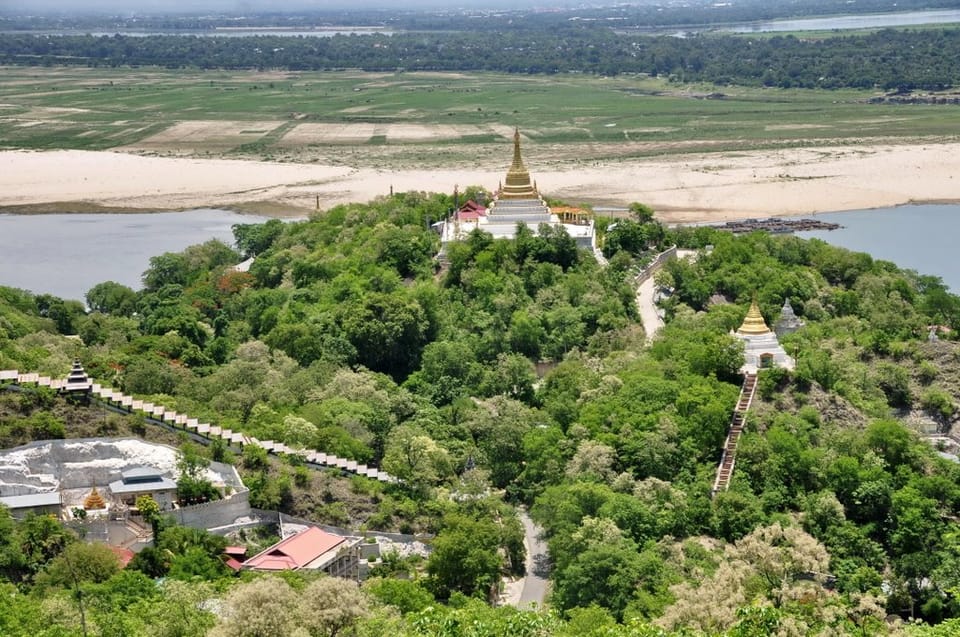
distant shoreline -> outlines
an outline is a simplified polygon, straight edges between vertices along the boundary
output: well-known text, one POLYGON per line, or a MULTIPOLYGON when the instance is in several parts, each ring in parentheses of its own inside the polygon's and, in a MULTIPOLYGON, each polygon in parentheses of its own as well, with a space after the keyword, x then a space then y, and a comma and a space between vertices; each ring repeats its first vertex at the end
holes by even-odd
MULTIPOLYGON (((925 143, 914 145, 826 146, 797 149, 707 153, 624 160, 582 168, 537 170, 536 147, 525 152, 526 162, 542 193, 549 198, 601 207, 625 207, 635 200, 650 205, 664 223, 698 223, 778 216, 792 216, 887 207, 913 203, 960 203, 960 179, 954 180, 954 162, 960 151, 960 143, 925 143)), ((211 207, 274 217, 301 217, 316 211, 344 203, 365 202, 395 191, 449 192, 472 185, 494 189, 508 167, 506 162, 467 169, 423 170, 400 168, 392 170, 216 159, 149 157, 116 152, 64 151, 0 151, 0 213, 31 214, 75 212, 166 212, 211 207)))

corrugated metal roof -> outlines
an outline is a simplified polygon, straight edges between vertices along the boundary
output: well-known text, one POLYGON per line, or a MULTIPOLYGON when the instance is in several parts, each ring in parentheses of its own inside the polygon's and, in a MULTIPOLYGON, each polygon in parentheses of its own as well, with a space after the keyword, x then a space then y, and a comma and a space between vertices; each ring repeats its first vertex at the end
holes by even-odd
POLYGON ((60 505, 61 501, 59 492, 45 492, 24 495, 4 496, 0 497, 0 503, 11 509, 17 509, 44 506, 60 505))
POLYGON ((244 567, 266 570, 284 570, 301 568, 338 546, 345 541, 344 537, 332 534, 315 527, 311 527, 266 549, 257 555, 252 557, 244 563, 244 567))

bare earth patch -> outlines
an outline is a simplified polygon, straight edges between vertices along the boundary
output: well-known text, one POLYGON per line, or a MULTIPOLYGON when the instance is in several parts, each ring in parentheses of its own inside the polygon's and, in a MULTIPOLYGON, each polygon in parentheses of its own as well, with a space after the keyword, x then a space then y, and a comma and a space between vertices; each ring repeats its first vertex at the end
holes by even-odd
POLYGON ((296 147, 307 144, 330 143, 334 144, 351 143, 366 143, 374 134, 375 125, 368 123, 300 123, 286 133, 277 144, 281 146, 291 146, 296 147))
MULTIPOLYGON (((665 222, 694 222, 892 206, 914 201, 960 201, 960 185, 954 182, 954 158, 960 154, 960 143, 829 145, 802 148, 676 153, 676 149, 692 142, 662 143, 664 154, 643 157, 629 156, 590 160, 591 145, 525 144, 524 160, 545 196, 578 204, 623 207, 637 200, 651 205, 665 222)), ((366 201, 393 191, 421 190, 451 192, 455 186, 479 185, 493 190, 509 168, 513 149, 506 142, 465 146, 432 144, 344 146, 339 151, 341 166, 331 162, 289 163, 148 157, 112 152, 58 151, 42 152, 0 151, 0 210, 69 211, 74 206, 137 210, 169 210, 205 207, 226 207, 278 215, 302 215, 314 209, 318 198, 323 209, 345 202, 366 201), (371 166, 369 154, 381 151, 382 168, 371 166)), ((255 125, 244 121, 244 130, 255 125)))
POLYGON ((118 149, 130 151, 167 151, 187 154, 201 151, 225 151, 241 144, 252 142, 281 125, 279 121, 261 121, 257 122, 245 121, 196 120, 177 123, 156 134, 141 140, 134 144, 118 149))
POLYGON ((821 124, 782 124, 778 125, 769 125, 764 128, 768 131, 781 130, 801 130, 818 129, 831 128, 831 125, 821 124))

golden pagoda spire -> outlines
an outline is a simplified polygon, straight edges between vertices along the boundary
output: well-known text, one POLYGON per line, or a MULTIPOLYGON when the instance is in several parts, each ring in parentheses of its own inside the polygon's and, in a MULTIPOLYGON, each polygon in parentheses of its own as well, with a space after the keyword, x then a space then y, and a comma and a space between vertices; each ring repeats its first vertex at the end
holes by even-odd
POLYGON ((529 173, 523 163, 520 148, 520 137, 519 128, 515 128, 513 161, 508 171, 505 184, 501 189, 500 199, 524 199, 539 198, 536 187, 532 184, 529 173))
POLYGON ((106 508, 106 504, 103 498, 99 493, 95 485, 92 491, 85 500, 83 508, 86 510, 100 510, 106 508))
POLYGON ((766 334, 771 331, 766 324, 758 306, 756 298, 756 294, 754 294, 750 307, 742 324, 737 331, 738 334, 745 335, 757 335, 766 334))

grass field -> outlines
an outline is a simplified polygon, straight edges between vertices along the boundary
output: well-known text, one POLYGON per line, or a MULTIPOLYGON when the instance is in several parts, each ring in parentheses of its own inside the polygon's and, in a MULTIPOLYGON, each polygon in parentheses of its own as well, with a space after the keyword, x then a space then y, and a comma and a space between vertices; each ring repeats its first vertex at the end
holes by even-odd
POLYGON ((411 73, 407 74, 180 71, 145 69, 28 68, 0 67, 0 148, 116 150, 158 155, 211 156, 370 166, 463 166, 482 158, 501 156, 515 125, 537 149, 538 159, 547 162, 590 161, 704 150, 726 150, 882 140, 909 143, 954 139, 960 129, 960 105, 883 105, 866 103, 873 93, 852 91, 813 91, 672 85, 652 78, 600 78, 580 75, 526 76, 411 73))

